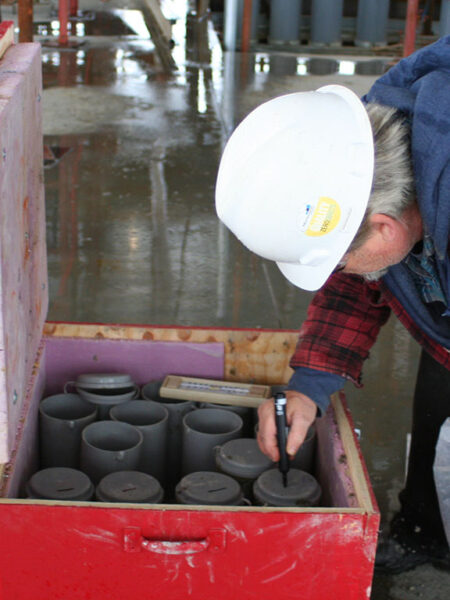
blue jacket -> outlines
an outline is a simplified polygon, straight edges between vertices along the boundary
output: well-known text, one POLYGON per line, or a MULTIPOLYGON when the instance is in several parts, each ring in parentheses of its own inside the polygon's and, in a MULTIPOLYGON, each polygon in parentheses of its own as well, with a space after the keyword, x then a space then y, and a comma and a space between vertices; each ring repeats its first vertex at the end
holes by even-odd
POLYGON ((392 106, 405 113, 411 123, 411 148, 418 204, 424 225, 424 232, 433 240, 438 275, 446 300, 446 305, 439 315, 424 303, 412 279, 410 271, 403 262, 390 268, 383 280, 421 329, 440 344, 450 349, 450 311, 448 305, 450 298, 450 268, 448 250, 450 219, 450 35, 446 37, 401 61, 376 82, 363 100, 392 106))
MULTIPOLYGON (((446 36, 401 61, 377 80, 363 100, 394 107, 404 113, 411 126, 411 148, 418 204, 424 224, 424 232, 433 242, 436 260, 437 274, 446 301, 436 313, 435 307, 425 303, 405 262, 391 267, 383 279, 390 290, 398 299, 419 327, 432 338, 445 347, 450 349, 450 262, 448 250, 450 219, 450 36, 446 36)), ((297 369, 291 379, 288 388, 300 391, 313 399, 323 411, 327 407, 329 395, 343 386, 345 378, 329 373, 324 373, 301 367, 297 369)))

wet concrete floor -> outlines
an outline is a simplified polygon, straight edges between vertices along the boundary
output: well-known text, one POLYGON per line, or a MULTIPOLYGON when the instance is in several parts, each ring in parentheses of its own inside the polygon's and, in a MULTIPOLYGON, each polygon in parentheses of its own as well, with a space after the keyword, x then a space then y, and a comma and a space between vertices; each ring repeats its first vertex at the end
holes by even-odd
MULTIPOLYGON (((45 18, 36 26, 43 44, 44 116, 45 144, 69 151, 48 161, 45 173, 50 300, 49 319, 69 321, 299 329, 312 295, 291 286, 274 265, 251 254, 218 222, 214 209, 214 186, 220 153, 230 132, 251 109, 265 100, 285 92, 315 89, 327 83, 342 83, 362 95, 388 66, 389 58, 319 57, 278 52, 223 53, 216 37, 209 29, 208 48, 186 39, 186 1, 172 2, 174 55, 178 68, 171 76, 163 72, 138 10, 123 10, 119 3, 84 2, 90 9, 102 11, 72 24, 80 47, 69 49, 46 47, 46 41, 57 38, 57 23, 45 18)), ((362 390, 347 384, 346 392, 356 426, 361 430, 361 445, 385 525, 397 506, 397 494, 404 480, 406 440, 410 425, 410 408, 419 348, 395 319, 387 323, 366 365, 362 390)), ((396 578, 375 577, 372 599, 442 598, 450 579, 428 566, 396 578), (423 581, 434 595, 424 593, 423 581)))

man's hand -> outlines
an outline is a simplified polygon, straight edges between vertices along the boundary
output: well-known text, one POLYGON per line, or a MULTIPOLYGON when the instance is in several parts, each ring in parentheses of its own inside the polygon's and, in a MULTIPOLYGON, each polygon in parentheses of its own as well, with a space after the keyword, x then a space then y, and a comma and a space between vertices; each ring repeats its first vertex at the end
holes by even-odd
MULTIPOLYGON (((287 444, 287 451, 291 458, 294 457, 305 438, 309 427, 314 422, 317 412, 317 406, 310 398, 296 391, 288 390, 285 392, 287 400, 286 412, 288 425, 290 428, 287 444)), ((275 462, 279 460, 279 452, 277 443, 275 417, 274 404, 273 398, 264 401, 259 407, 258 412, 259 422, 257 439, 261 451, 268 456, 271 460, 275 462)))

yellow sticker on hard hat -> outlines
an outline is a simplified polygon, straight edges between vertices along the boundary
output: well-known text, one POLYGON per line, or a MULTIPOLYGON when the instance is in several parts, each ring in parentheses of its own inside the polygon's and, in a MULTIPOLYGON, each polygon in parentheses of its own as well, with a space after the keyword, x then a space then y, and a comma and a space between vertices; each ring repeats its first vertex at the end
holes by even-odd
POLYGON ((305 234, 309 236, 322 236, 328 234, 336 227, 340 220, 341 216, 341 210, 339 204, 333 199, 326 197, 321 197, 318 202, 307 228, 305 234))

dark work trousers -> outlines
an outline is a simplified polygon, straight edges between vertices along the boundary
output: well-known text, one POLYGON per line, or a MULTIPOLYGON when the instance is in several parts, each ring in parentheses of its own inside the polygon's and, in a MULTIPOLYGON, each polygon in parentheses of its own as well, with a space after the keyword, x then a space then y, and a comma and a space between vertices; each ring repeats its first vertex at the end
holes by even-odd
POLYGON ((447 550, 448 546, 441 518, 433 474, 433 465, 436 445, 441 425, 450 415, 450 372, 422 350, 415 390, 413 408, 413 419, 408 470, 405 488, 400 494, 401 511, 394 517, 391 526, 391 532, 403 545, 417 550, 424 549, 433 554, 439 555, 447 550))

